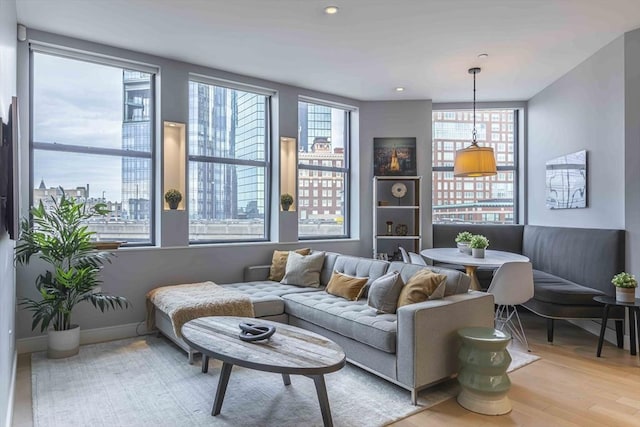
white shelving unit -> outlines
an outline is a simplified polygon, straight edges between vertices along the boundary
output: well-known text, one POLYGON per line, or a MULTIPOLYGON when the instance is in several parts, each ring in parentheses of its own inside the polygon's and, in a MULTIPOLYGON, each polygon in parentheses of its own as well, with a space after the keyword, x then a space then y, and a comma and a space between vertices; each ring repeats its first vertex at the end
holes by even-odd
POLYGON ((373 258, 384 258, 391 259, 400 257, 398 247, 402 246, 408 251, 419 252, 422 245, 422 231, 421 227, 422 207, 422 187, 421 183, 422 177, 418 176, 376 176, 373 180, 374 193, 373 198, 373 258), (403 184, 406 188, 406 193, 401 197, 396 197, 392 191, 394 184, 403 184))

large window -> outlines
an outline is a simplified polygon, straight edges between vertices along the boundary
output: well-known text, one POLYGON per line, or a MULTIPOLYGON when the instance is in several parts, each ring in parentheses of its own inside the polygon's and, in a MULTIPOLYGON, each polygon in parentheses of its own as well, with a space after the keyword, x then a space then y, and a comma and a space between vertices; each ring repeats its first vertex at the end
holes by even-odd
POLYGON ((349 145, 350 111, 300 100, 298 107, 299 126, 298 145, 298 189, 299 238, 325 238, 346 237, 348 233, 348 205, 349 161, 348 151, 349 145))
POLYGON ((34 206, 41 202, 50 207, 54 199, 60 200, 61 191, 90 205, 105 203, 110 212, 107 216, 94 219, 88 224, 90 229, 96 232, 98 240, 120 240, 130 244, 153 243, 153 114, 154 74, 98 63, 94 57, 89 61, 68 58, 35 51, 32 55, 32 102, 33 128, 31 144, 32 150, 32 202, 34 206))
POLYGON ((268 174, 269 170, 267 153, 269 129, 269 96, 195 81, 189 81, 189 174, 188 178, 189 212, 189 238, 191 242, 238 241, 267 240, 268 184, 268 174))
POLYGON ((499 172, 495 176, 479 178, 457 178, 453 176, 453 165, 456 151, 470 145, 473 126, 473 112, 460 110, 452 111, 433 111, 433 182, 432 191, 433 223, 475 223, 508 224, 517 222, 516 213, 517 189, 517 110, 508 110, 481 110, 476 112, 477 139, 480 145, 493 147, 499 172))

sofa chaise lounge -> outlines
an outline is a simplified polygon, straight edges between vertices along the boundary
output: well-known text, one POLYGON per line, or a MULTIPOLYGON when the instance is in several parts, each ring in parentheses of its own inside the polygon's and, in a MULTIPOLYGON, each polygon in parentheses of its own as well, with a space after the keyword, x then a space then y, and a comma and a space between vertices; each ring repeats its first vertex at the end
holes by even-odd
MULTIPOLYGON (((352 301, 329 294, 323 290, 334 271, 359 277, 368 277, 368 284, 388 271, 399 271, 404 283, 423 266, 348 256, 327 252, 320 275, 320 288, 300 287, 267 280, 270 265, 245 267, 244 282, 221 285, 250 295, 256 317, 287 323, 321 334, 333 340, 344 349, 348 361, 410 391, 412 403, 416 405, 417 391, 455 375, 458 367, 457 356, 458 343, 456 332, 459 328, 470 326, 493 327, 493 295, 468 290, 470 278, 457 270, 433 268, 434 272, 447 275, 445 297, 400 307, 395 314, 377 314, 375 309, 368 306, 366 298, 352 301)), ((192 352, 184 341, 175 336, 169 316, 156 309, 156 325, 161 332, 187 351, 192 352)))

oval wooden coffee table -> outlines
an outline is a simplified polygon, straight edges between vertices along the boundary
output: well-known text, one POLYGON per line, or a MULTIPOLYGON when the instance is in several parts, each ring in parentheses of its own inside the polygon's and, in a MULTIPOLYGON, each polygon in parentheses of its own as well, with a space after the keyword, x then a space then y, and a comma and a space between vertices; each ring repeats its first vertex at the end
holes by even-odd
POLYGON ((324 377, 325 374, 337 371, 344 367, 346 360, 343 350, 334 342, 320 335, 289 325, 264 320, 239 317, 215 316, 195 319, 188 322, 182 326, 182 336, 185 342, 203 354, 203 372, 210 356, 223 362, 212 410, 212 417, 220 413, 232 367, 236 365, 251 369, 282 374, 285 386, 290 385, 290 375, 304 375, 314 380, 323 420, 325 426, 333 426, 324 377), (276 326, 276 333, 267 340, 250 343, 242 341, 237 337, 241 331, 238 326, 241 322, 265 324, 276 326))

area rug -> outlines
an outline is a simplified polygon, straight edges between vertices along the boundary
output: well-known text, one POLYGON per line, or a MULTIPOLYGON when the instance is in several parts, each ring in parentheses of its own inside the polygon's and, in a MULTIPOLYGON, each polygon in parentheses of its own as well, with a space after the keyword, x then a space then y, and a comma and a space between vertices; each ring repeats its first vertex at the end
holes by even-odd
MULTIPOLYGON (((163 338, 148 336, 137 338, 83 346, 78 356, 59 360, 48 360, 44 352, 32 354, 33 421, 35 426, 250 426, 322 426, 322 420, 313 381, 302 376, 292 376, 292 385, 285 388, 279 375, 234 367, 228 387, 221 414, 215 418, 210 415, 211 407, 221 365, 217 360, 211 362, 208 374, 201 374, 199 362, 189 365, 183 352, 163 338)), ((335 426, 381 426, 442 402, 456 395, 459 389, 454 379, 420 392, 418 407, 411 405, 409 392, 347 363, 344 369, 325 376, 335 426)))

